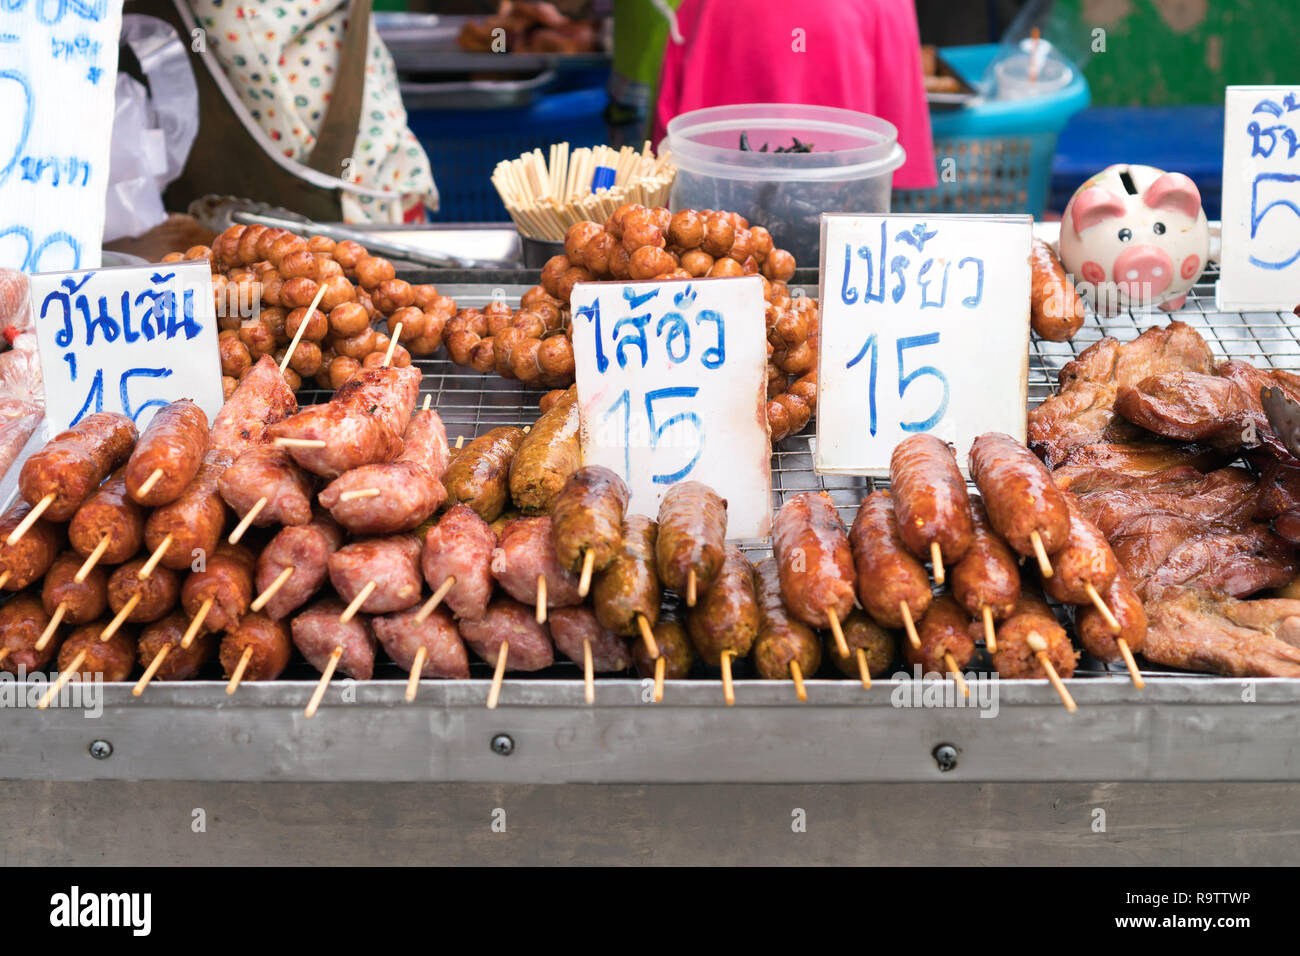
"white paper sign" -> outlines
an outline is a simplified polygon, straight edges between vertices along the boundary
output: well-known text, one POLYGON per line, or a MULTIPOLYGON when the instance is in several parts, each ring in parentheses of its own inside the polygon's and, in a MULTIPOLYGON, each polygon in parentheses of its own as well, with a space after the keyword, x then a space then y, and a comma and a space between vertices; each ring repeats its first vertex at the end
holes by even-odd
POLYGON ((1234 86, 1226 88, 1222 198, 1222 226, 1221 277, 1218 284, 1218 305, 1221 310, 1278 309, 1291 310, 1300 300, 1300 87, 1234 86))
POLYGON ((954 445, 963 469, 970 444, 978 434, 994 429, 1025 439, 1032 220, 1030 216, 826 215, 822 217, 822 282, 815 470, 821 473, 887 475, 894 445, 915 432, 928 432, 954 445))
POLYGON ((32 301, 46 398, 46 415, 54 432, 70 426, 88 414, 99 411, 119 412, 132 418, 142 431, 158 408, 178 398, 192 398, 212 420, 224 403, 210 267, 205 259, 146 266, 36 275, 31 278, 32 301))
POLYGON ((93 268, 100 265, 122 6, 122 0, 6 0, 0 4, 0 266, 31 272, 93 268))
POLYGON ((656 517, 664 491, 677 481, 703 481, 728 501, 728 538, 758 538, 771 533, 770 447, 765 416, 766 339, 761 281, 757 276, 719 279, 577 284, 571 297, 573 335, 584 463, 607 466, 626 480, 631 491, 630 512, 656 517))

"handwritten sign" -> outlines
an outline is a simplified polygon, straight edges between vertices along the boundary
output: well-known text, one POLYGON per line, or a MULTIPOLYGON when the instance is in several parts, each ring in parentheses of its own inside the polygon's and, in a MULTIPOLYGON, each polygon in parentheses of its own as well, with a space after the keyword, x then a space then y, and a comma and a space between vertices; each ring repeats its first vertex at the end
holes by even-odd
POLYGON ((1029 327, 1031 216, 822 216, 822 284, 815 470, 822 473, 887 475, 893 447, 912 433, 927 432, 953 444, 964 467, 965 453, 976 436, 992 429, 1025 438, 1029 327))
POLYGON ((134 267, 35 275, 31 279, 32 303, 46 396, 46 412, 53 432, 66 428, 92 412, 111 411, 129 415, 142 430, 158 408, 178 398, 191 398, 213 419, 223 403, 214 302, 209 265, 203 260, 134 267))
POLYGON ((1222 197, 1222 231, 1221 274, 1217 291, 1220 310, 1292 309, 1300 296, 1300 87, 1231 86, 1226 89, 1222 197))
POLYGON ((123 0, 6 0, 0 4, 0 266, 30 272, 98 267, 103 233, 119 37, 123 0))
POLYGON ((762 284, 758 276, 720 279, 577 284, 570 299, 584 463, 606 465, 625 479, 631 491, 630 511, 654 517, 666 488, 679 481, 694 480, 709 485, 728 501, 728 538, 763 538, 771 528, 770 450, 765 413, 766 346, 762 284))

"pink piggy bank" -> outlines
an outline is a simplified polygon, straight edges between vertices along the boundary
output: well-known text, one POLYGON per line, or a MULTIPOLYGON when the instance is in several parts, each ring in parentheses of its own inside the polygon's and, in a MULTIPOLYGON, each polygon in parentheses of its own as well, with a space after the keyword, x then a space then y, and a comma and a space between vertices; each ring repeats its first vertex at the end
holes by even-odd
POLYGON ((1059 249, 1062 264, 1101 315, 1113 315, 1122 308, 1155 306, 1170 312, 1184 306, 1187 293, 1206 266, 1209 250, 1209 232, 1198 189, 1188 176, 1139 165, 1114 165, 1098 173, 1081 186, 1068 203, 1062 219, 1059 249))

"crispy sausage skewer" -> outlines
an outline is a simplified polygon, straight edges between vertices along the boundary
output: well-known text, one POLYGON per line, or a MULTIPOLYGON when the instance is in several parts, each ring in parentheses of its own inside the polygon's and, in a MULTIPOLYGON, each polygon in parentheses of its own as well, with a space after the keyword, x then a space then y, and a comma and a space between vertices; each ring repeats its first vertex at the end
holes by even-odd
POLYGON ((782 594, 786 605, 799 619, 816 628, 830 628, 840 655, 847 656, 849 652, 841 623, 853 609, 855 584, 853 557, 847 532, 829 496, 824 492, 814 494, 805 492, 793 496, 781 507, 774 520, 772 534, 774 557, 778 567, 782 594))
POLYGON ((945 582, 945 564, 955 564, 964 557, 972 542, 973 532, 967 488, 951 449, 946 443, 932 435, 922 433, 910 436, 896 446, 891 456, 890 481, 900 536, 910 552, 919 560, 931 560, 935 583, 941 585, 945 582))
POLYGON ((1013 612, 1021 590, 1019 569, 1015 554, 992 529, 982 500, 977 497, 971 503, 973 536, 971 546, 966 555, 951 571, 949 580, 953 595, 968 613, 982 622, 987 650, 991 654, 997 651, 994 622, 1004 620, 1013 612))
POLYGON ((616 557, 621 543, 622 525, 629 498, 629 490, 621 478, 607 467, 593 465, 580 468, 569 476, 553 504, 551 515, 551 540, 561 565, 579 575, 578 595, 585 599, 590 588, 593 573, 607 568, 616 557))
POLYGON ((1035 557, 1045 578, 1051 577, 1053 570, 1049 558, 1064 546, 1068 537, 1070 524, 1068 507, 1063 494, 1055 485, 1043 464, 1030 450, 1009 436, 1001 433, 986 433, 975 439, 970 451, 970 472, 982 495, 992 526, 1014 550, 1023 555, 1035 557))
POLYGON ((914 649, 921 645, 914 624, 929 608, 932 598, 928 577, 923 566, 907 550, 898 532, 892 499, 888 490, 872 492, 861 504, 850 532, 850 541, 857 574, 857 593, 863 607, 884 628, 904 628, 914 649))

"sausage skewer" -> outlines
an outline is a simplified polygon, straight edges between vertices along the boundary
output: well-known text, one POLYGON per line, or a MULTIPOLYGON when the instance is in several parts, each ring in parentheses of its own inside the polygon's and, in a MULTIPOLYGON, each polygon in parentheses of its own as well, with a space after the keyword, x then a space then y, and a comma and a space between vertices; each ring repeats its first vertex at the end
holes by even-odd
POLYGON ((489 709, 496 708, 506 667, 505 660, 509 654, 516 670, 536 671, 550 666, 554 660, 554 646, 545 628, 537 623, 531 609, 525 604, 506 596, 498 596, 489 605, 482 619, 477 621, 463 620, 459 622, 460 637, 483 659, 497 667, 487 701, 489 709))
POLYGON ((958 689, 964 696, 969 697, 969 690, 961 671, 969 662, 975 651, 975 646, 968 633, 970 621, 965 612, 951 596, 943 595, 934 600, 918 625, 922 645, 919 650, 908 646, 903 649, 908 663, 914 665, 920 664, 926 671, 951 674, 958 689))
POLYGON ((853 610, 854 588, 854 564, 848 535, 829 496, 824 493, 805 493, 796 494, 782 506, 775 517, 772 533, 774 557, 779 570, 781 592, 786 605, 794 615, 812 627, 830 627, 840 656, 850 655, 840 621, 853 610))
POLYGON ((209 444, 209 424, 206 414, 190 399, 179 399, 158 410, 138 440, 125 466, 126 490, 139 505, 154 507, 165 505, 179 497, 198 472, 209 444))
MULTIPOLYGON (((725 549, 722 565, 709 589, 699 604, 686 612, 687 631, 698 655, 707 665, 716 663, 722 668, 724 699, 731 693, 730 665, 732 656, 744 657, 750 653, 761 627, 761 611, 755 589, 755 572, 749 560, 737 547, 730 546, 725 549)), ((733 694, 727 704, 735 702, 733 694)))
POLYGON ((1143 689, 1144 682, 1132 653, 1143 649, 1147 630, 1147 620, 1141 599, 1136 593, 1122 565, 1117 565, 1117 573, 1103 596, 1111 618, 1121 626, 1117 633, 1111 626, 1111 622, 1101 615, 1099 609, 1091 605, 1082 607, 1076 612, 1075 623, 1081 642, 1091 654, 1101 660, 1112 662, 1122 659, 1136 688, 1143 689))
POLYGON ((752 656, 757 672, 766 679, 780 679, 788 674, 794 683, 798 700, 806 703, 807 695, 803 680, 804 673, 815 674, 821 662, 821 644, 812 629, 790 612, 783 601, 779 567, 774 559, 766 559, 755 568, 754 575, 760 619, 759 633, 754 643, 752 656))
POLYGON ((427 531, 421 558, 421 569, 425 580, 435 591, 415 615, 415 624, 422 624, 445 598, 452 613, 463 619, 479 620, 485 614, 494 586, 491 564, 497 540, 488 523, 466 504, 457 503, 450 508, 438 523, 427 531))
POLYGON ((35 644, 35 651, 43 651, 53 637, 61 623, 65 621, 74 625, 83 625, 102 616, 107 607, 107 577, 101 569, 80 582, 75 576, 81 557, 70 550, 59 556, 45 575, 42 588, 42 605, 51 618, 35 644))
POLYGON ((1027 448, 1008 435, 991 432, 979 436, 972 445, 969 458, 971 475, 981 492, 992 526, 1012 548, 1022 555, 1036 558, 1044 579, 1052 576, 1053 568, 1049 558, 1065 545, 1070 529, 1069 511, 1063 493, 1056 487, 1042 462, 1027 448))
POLYGON ((683 594, 688 607, 695 607, 699 588, 708 589, 721 569, 725 557, 726 503, 714 490, 699 482, 686 481, 670 486, 660 504, 656 545, 657 568, 660 580, 679 594, 683 594))
POLYGON ((101 675, 107 681, 124 681, 134 667, 136 642, 126 631, 117 632, 109 643, 98 640, 101 624, 96 622, 77 629, 69 636, 60 649, 58 659, 59 676, 38 704, 38 709, 46 709, 58 696, 64 686, 75 677, 80 677, 84 673, 101 675))
POLYGON ((654 520, 641 515, 627 515, 623 520, 619 550, 610 563, 600 574, 592 591, 594 608, 602 625, 617 634, 627 637, 639 636, 651 661, 657 659, 660 653, 653 631, 659 617, 662 594, 657 572, 655 555, 658 526, 654 520))
POLYGON ((368 680, 373 674, 376 643, 367 618, 354 618, 346 622, 339 622, 339 600, 325 597, 295 617, 291 627, 293 642, 311 664, 321 671, 321 677, 304 711, 304 718, 313 718, 337 668, 355 679, 368 680))
POLYGON ((602 466, 593 465, 579 468, 570 475, 554 501, 551 514, 551 540, 560 564, 579 575, 578 596, 585 599, 589 591, 593 572, 605 570, 618 556, 621 541, 622 525, 629 498, 629 490, 623 480, 611 470, 602 466))
POLYGON ((932 435, 921 433, 910 436, 895 447, 891 457, 891 496, 894 501, 900 536, 910 552, 920 560, 931 559, 935 584, 943 585, 945 580, 945 561, 951 564, 961 560, 970 546, 973 532, 967 490, 951 448, 943 441, 932 435))
POLYGON ((891 492, 880 490, 868 495, 860 506, 849 534, 851 548, 857 575, 857 595, 863 606, 876 622, 887 628, 903 627, 914 650, 921 646, 914 620, 924 615, 932 600, 929 578, 920 562, 908 552, 899 534, 891 492))
POLYGON ((187 645, 181 641, 188 625, 184 612, 177 611, 145 627, 140 636, 138 647, 139 662, 146 667, 144 673, 131 692, 139 697, 154 678, 169 681, 183 680, 195 676, 201 666, 214 655, 217 645, 215 634, 211 632, 203 633, 197 641, 187 645))
POLYGON ((274 680, 282 674, 289 661, 292 647, 288 631, 284 624, 257 613, 251 613, 244 616, 236 628, 227 632, 220 645, 219 655, 224 671, 231 676, 226 689, 227 695, 233 695, 244 680, 274 680))
POLYGON ((417 612, 407 611, 372 618, 370 623, 376 638, 393 661, 409 673, 405 697, 408 702, 414 701, 421 677, 435 677, 465 679, 469 677, 468 656, 456 624, 448 610, 442 609, 417 622, 417 612))
MULTIPOLYGON (((32 526, 32 530, 14 545, 0 542, 0 589, 19 591, 36 582, 45 574, 58 555, 60 549, 62 534, 57 525, 42 520, 32 526)), ((0 519, 0 534, 19 525, 31 512, 28 502, 18 499, 0 519)))
MULTIPOLYGON (((684 625, 673 616, 660 616, 654 626, 652 633, 654 656, 645 644, 633 644, 632 651, 635 666, 639 675, 643 677, 653 676, 653 698, 656 703, 663 701, 665 679, 685 679, 692 670, 695 660, 694 650, 684 625)), ((730 652, 724 652, 724 656, 729 660, 730 652)))
POLYGON ((990 655, 997 652, 997 644, 994 622, 1004 620, 1013 612, 1021 590, 1019 567, 1014 553, 991 528, 982 500, 976 496, 971 503, 973 536, 971 546, 966 555, 951 571, 950 582, 953 595, 968 613, 982 621, 986 646, 990 655))
POLYGON ((537 624, 546 624, 548 607, 565 607, 580 604, 582 599, 578 596, 578 578, 560 563, 553 544, 552 519, 548 516, 518 518, 508 523, 501 533, 498 546, 492 556, 491 569, 493 575, 507 593, 519 602, 534 604, 537 624))
POLYGON ((993 664, 1001 677, 1015 679, 1046 677, 1053 685, 1068 711, 1074 712, 1078 707, 1061 680, 1062 671, 1067 677, 1073 674, 1077 656, 1064 630, 1059 624, 1046 602, 1038 595, 1026 590, 1021 595, 1013 612, 1000 626, 997 653, 993 655, 993 664))
POLYGON ((276 534, 259 555, 256 567, 256 585, 261 591, 250 605, 250 611, 264 612, 274 620, 281 619, 307 602, 327 579, 329 558, 343 543, 343 531, 328 515, 318 515, 305 525, 286 527, 276 534))
POLYGON ((840 672, 849 677, 857 676, 865 689, 870 689, 872 675, 885 674, 894 658, 897 642, 895 633, 882 627, 864 611, 854 609, 843 623, 846 640, 853 653, 850 657, 840 655, 833 639, 827 640, 825 646, 825 654, 840 672))

